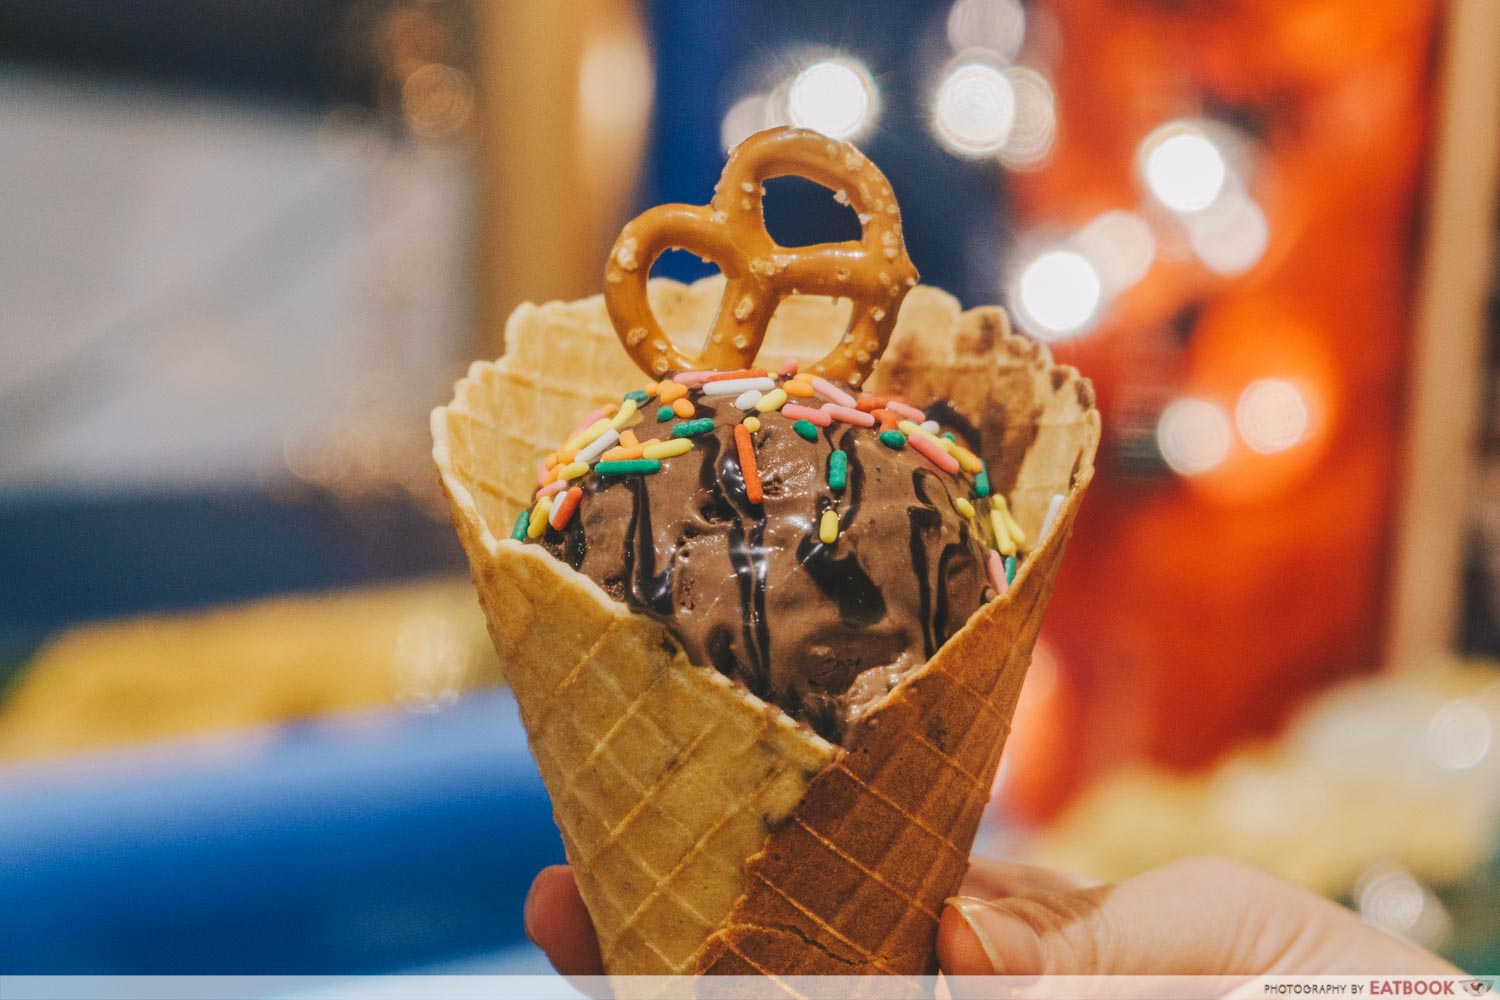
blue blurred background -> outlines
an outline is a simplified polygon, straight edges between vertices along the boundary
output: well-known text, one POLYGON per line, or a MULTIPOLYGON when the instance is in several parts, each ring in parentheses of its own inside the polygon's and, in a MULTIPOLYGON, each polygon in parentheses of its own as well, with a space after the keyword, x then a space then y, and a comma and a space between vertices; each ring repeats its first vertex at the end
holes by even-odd
MULTIPOLYGON (((706 200, 729 145, 763 126, 789 120, 857 140, 893 180, 922 278, 973 304, 1011 300, 1029 331, 1060 344, 1117 321, 1187 334, 1214 294, 1251 287, 1271 264, 1262 217, 1217 257, 1160 204, 1091 232, 1106 261, 1080 251, 1096 298, 1076 317, 1040 265, 1058 230, 1114 207, 1082 197, 1073 219, 1050 203, 1070 167, 1055 157, 1071 3, 928 0, 903 4, 590 0, 560 5, 417 0, 137 0, 9 0, 0 7, 0 787, 0 971, 12 973, 363 973, 431 969, 537 972, 546 966, 521 935, 520 908, 532 872, 563 857, 548 805, 481 623, 430 463, 426 416, 472 359, 498 354, 504 317, 519 301, 593 294, 605 250, 624 219, 650 203, 706 200), (1153 254, 1170 269, 1189 259, 1213 281, 1171 300, 1172 321, 1135 321, 1153 254)), ((1491 667, 1458 667, 1420 680, 1314 704, 1291 725, 1359 755, 1347 718, 1421 703, 1419 714, 1388 718, 1393 746, 1414 747, 1458 725, 1443 776, 1455 802, 1485 788, 1456 854, 1419 829, 1380 844, 1359 872, 1305 880, 1387 926, 1469 963, 1500 961, 1495 895, 1500 882, 1499 688, 1491 667)), ((1114 874, 1119 852, 1077 829, 1129 829, 1101 798, 1070 818, 1058 812, 1097 775, 1083 762, 1056 776, 1026 763, 1066 740, 1038 713, 991 820, 983 843, 1114 874), (1038 772, 1067 796, 1029 793, 1038 772)), ((1218 463, 1197 424, 1175 455, 1165 406, 1152 404, 1143 437, 1127 420, 1109 460, 1132 490, 1172 489, 1218 463)), ((1482 477, 1484 500, 1468 518, 1462 619, 1450 645, 1493 656, 1500 477, 1482 477)), ((1182 850, 1245 850, 1269 868, 1301 851, 1295 838, 1264 854, 1253 823, 1224 826, 1224 762, 1245 751, 1237 732, 1204 749, 1194 769, 1155 776, 1219 803, 1182 850)), ((851 236, 858 223, 813 184, 772 182, 767 225, 786 244, 851 236)), ((1192 108, 1150 108, 1141 115, 1213 117, 1249 136, 1261 126, 1199 94, 1192 108)), ((1066 662, 1043 655, 1031 711, 1067 684, 1066 662)), ((1417 64, 1433 54, 1442 4, 1428 4, 1412 44, 1417 64)), ((1307 765, 1289 753, 1255 758, 1272 785, 1307 765)), ((708 272, 696 258, 673 252, 656 273, 689 280, 708 272)), ((1499 425, 1486 415, 1474 462, 1494 458, 1499 425)), ((1161 785, 1123 785, 1148 812, 1161 785)), ((1270 697, 1250 684, 1238 694, 1254 713, 1270 697)), ((1152 399, 1174 376, 1147 365, 1152 399)), ((1279 449, 1312 441, 1306 420, 1279 449)), ((1337 777, 1322 777, 1325 802, 1339 803, 1337 777)), ((1144 743, 1121 756, 1159 763, 1144 743)))

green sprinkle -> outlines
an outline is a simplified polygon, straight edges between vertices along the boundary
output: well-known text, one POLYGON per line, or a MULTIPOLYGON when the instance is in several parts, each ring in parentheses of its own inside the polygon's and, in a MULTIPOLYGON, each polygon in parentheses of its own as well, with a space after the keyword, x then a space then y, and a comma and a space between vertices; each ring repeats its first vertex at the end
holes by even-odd
POLYGON ((894 450, 900 450, 905 447, 907 440, 906 436, 899 431, 895 430, 885 430, 880 433, 879 438, 882 443, 894 450))
POLYGON ((956 437, 954 433, 950 431, 951 432, 943 432, 940 436, 945 439, 956 443, 956 437))
POLYGON ((984 466, 980 472, 976 474, 974 484, 975 492, 978 497, 988 497, 991 491, 990 486, 987 463, 984 463, 984 466))
POLYGON ((838 491, 844 490, 847 484, 847 454, 841 450, 834 450, 830 455, 827 476, 828 483, 831 489, 838 491))
POLYGON ((635 401, 639 405, 644 405, 649 398, 647 393, 643 389, 638 389, 625 393, 622 399, 635 401))
POLYGON ((618 461, 598 462, 594 467, 594 472, 600 475, 606 475, 651 474, 659 471, 661 467, 660 459, 636 459, 618 461))
POLYGON ((678 424, 673 428, 672 434, 673 438, 684 438, 695 437, 710 432, 714 426, 712 418, 700 418, 698 419, 685 421, 678 424))
POLYGON ((1004 568, 1008 585, 1014 582, 1017 564, 1016 555, 1006 556, 1004 562, 1004 568))
POLYGON ((808 441, 816 441, 818 434, 817 428, 810 422, 804 419, 799 419, 793 424, 793 428, 796 433, 808 441))
POLYGON ((657 412, 656 417, 659 422, 665 422, 673 418, 674 412, 670 405, 662 405, 657 412))
POLYGON ((523 541, 526 539, 527 531, 529 526, 530 514, 529 509, 524 509, 519 513, 510 536, 512 540, 523 541))

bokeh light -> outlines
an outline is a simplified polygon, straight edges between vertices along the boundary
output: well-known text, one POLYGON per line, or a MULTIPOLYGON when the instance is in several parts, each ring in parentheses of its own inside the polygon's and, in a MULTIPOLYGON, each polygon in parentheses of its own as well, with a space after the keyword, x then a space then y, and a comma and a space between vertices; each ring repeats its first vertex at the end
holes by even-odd
POLYGON ((470 122, 475 106, 474 86, 468 75, 455 67, 435 62, 421 66, 408 75, 402 85, 402 111, 408 127, 417 137, 428 139, 447 138, 456 135, 470 122))
POLYGON ((1468 770, 1480 764, 1490 752, 1494 737, 1494 727, 1490 717, 1481 704, 1471 699, 1457 699, 1446 704, 1433 715, 1427 728, 1426 739, 1428 753, 1439 766, 1447 770, 1468 770))
POLYGON ((1237 192, 1222 196, 1220 203, 1190 218, 1189 229, 1191 246, 1207 268, 1225 276, 1236 276, 1249 270, 1264 256, 1269 240, 1268 223, 1261 209, 1252 199, 1237 192))
POLYGON ((1137 283, 1147 274, 1155 257, 1156 247, 1151 228, 1144 218, 1133 212, 1117 210, 1103 213, 1084 227, 1075 240, 1080 251, 1094 263, 1108 292, 1114 294, 1137 283))
POLYGON ((1310 409, 1303 391, 1290 382, 1278 379, 1262 379, 1252 383, 1240 394, 1235 413, 1235 423, 1241 437, 1249 448, 1262 454, 1272 454, 1286 450, 1305 438, 1310 422, 1310 409))
POLYGON ((1050 157, 1056 136, 1057 124, 1055 98, 1051 85, 1042 74, 1024 67, 1008 67, 1002 72, 1010 85, 1014 107, 1013 120, 1007 139, 999 154, 1002 164, 1014 171, 1033 171, 1044 165, 1050 157))
POLYGON ((1200 475, 1219 467, 1228 456, 1232 443, 1232 432, 1228 416, 1222 407, 1210 401, 1196 398, 1180 398, 1169 404, 1159 418, 1156 433, 1157 444, 1162 458, 1173 471, 1184 476, 1200 475))
POLYGON ((1014 60, 1022 47, 1026 23, 1025 12, 1018 0, 957 0, 950 9, 947 20, 947 35, 950 46, 957 52, 980 49, 996 54, 1006 61, 1014 60))
POLYGON ((792 124, 815 130, 836 139, 854 139, 868 132, 879 118, 880 104, 878 90, 870 73, 863 63, 851 57, 841 56, 818 60, 806 66, 792 79, 787 92, 787 111, 792 124))
POLYGON ((750 136, 774 124, 772 113, 772 102, 769 96, 763 93, 752 93, 741 98, 726 113, 721 124, 721 146, 728 151, 750 136))
POLYGON ((1096 319, 1103 300, 1103 284, 1098 270, 1088 258, 1073 250, 1052 250, 1039 255, 1022 267, 1009 297, 1018 322, 1029 332, 1043 340, 1057 340, 1085 332, 1096 319))
POLYGON ((1199 212, 1213 204, 1223 191, 1229 176, 1229 168, 1221 149, 1201 126, 1191 122, 1176 121, 1154 130, 1142 142, 1138 154, 1141 173, 1147 188, 1155 199, 1170 210, 1181 213, 1199 212))
POLYGON ((1015 95, 1009 80, 999 68, 982 62, 964 62, 951 67, 943 76, 933 101, 932 128, 939 143, 950 152, 962 157, 977 157, 997 154, 1004 148, 1015 121, 1015 95))
POLYGON ((1368 923, 1389 933, 1405 937, 1425 947, 1437 947, 1451 929, 1451 920, 1441 902, 1409 871, 1395 864, 1382 864, 1370 868, 1355 881, 1355 901, 1361 917, 1368 923))

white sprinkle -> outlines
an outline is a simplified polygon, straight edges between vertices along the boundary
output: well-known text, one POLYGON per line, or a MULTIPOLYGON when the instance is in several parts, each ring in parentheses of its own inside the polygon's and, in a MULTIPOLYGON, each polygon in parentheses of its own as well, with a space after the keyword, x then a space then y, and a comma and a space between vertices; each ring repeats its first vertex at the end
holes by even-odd
POLYGON ((1039 545, 1041 539, 1045 539, 1056 519, 1064 500, 1064 496, 1060 494, 1054 494, 1051 500, 1042 525, 1039 538, 1039 545))
POLYGON ((763 394, 759 389, 748 389, 737 397, 734 404, 739 410, 750 410, 759 402, 763 394))
POLYGON ((920 429, 934 436, 938 435, 941 426, 934 420, 926 420, 919 425, 920 429))
POLYGON ((769 391, 776 387, 775 381, 770 378, 754 378, 732 379, 705 383, 702 387, 702 392, 708 396, 731 395, 737 396, 748 390, 769 391))
POLYGON ((600 455, 618 442, 620 436, 618 430, 610 429, 605 432, 577 454, 575 461, 586 463, 592 463, 600 455))

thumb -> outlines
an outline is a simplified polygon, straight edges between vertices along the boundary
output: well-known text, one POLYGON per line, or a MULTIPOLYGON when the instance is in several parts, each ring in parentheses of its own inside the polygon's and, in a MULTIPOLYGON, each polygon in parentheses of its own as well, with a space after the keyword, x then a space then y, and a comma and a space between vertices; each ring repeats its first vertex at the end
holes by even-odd
POLYGON ((1458 971, 1431 954, 1369 926, 1345 908, 1247 866, 1220 858, 1187 858, 1113 885, 1066 892, 1035 893, 992 900, 958 897, 949 901, 940 925, 939 953, 944 971, 957 975, 1161 975, 1254 975, 1278 973, 1433 973, 1454 974, 1458 971))

